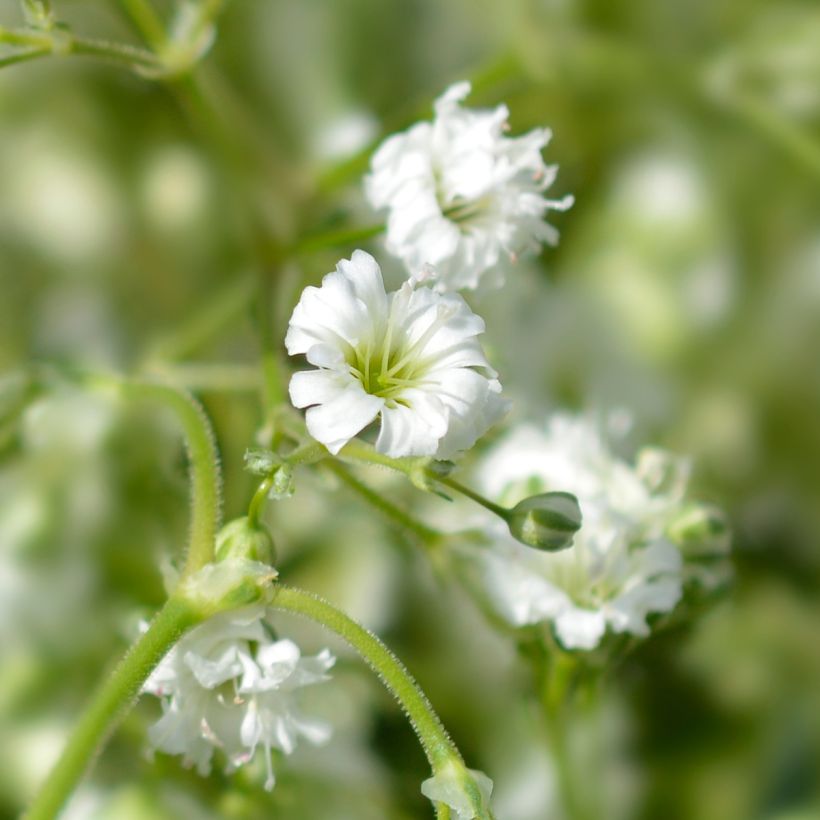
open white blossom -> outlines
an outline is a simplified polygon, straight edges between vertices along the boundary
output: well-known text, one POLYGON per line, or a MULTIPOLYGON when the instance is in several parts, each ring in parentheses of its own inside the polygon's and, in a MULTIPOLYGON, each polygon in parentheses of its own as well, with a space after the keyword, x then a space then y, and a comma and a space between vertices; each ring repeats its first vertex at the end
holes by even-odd
POLYGON ((370 254, 356 250, 350 260, 341 260, 335 271, 324 276, 321 287, 306 287, 292 315, 285 343, 290 355, 304 354, 315 370, 296 372, 290 383, 290 395, 294 406, 307 409, 306 420, 309 433, 335 454, 353 437, 380 416, 381 425, 375 448, 391 457, 430 456, 445 458, 468 448, 507 411, 507 403, 499 397, 501 387, 477 340, 485 325, 458 294, 438 294, 415 280, 405 282, 400 289, 387 295, 379 266, 370 254))
POLYGON ((413 275, 427 262, 436 266, 440 274, 439 289, 475 288, 493 272, 492 284, 499 284, 502 278, 497 266, 504 257, 514 261, 522 252, 538 250, 544 242, 555 244, 559 234, 544 218, 550 209, 565 210, 573 204, 570 195, 557 201, 543 196, 556 177, 557 167, 544 164, 541 152, 552 136, 548 129, 535 129, 519 137, 505 137, 509 112, 504 104, 492 110, 465 109, 459 104, 470 92, 470 83, 462 82, 449 87, 436 101, 433 122, 422 122, 387 139, 372 157, 371 171, 365 180, 366 195, 374 209, 388 209, 386 248, 401 259, 413 275))
POLYGON ((186 765, 194 766, 202 776, 209 774, 214 750, 221 749, 227 758, 227 770, 231 771, 252 759, 258 747, 262 746, 267 769, 266 789, 271 790, 275 782, 270 751, 275 748, 290 755, 300 736, 317 745, 327 741, 331 729, 325 723, 303 716, 297 708, 295 691, 301 687, 328 680, 327 673, 336 660, 327 649, 312 657, 302 657, 299 649, 291 640, 272 640, 263 622, 265 610, 261 604, 238 611, 217 615, 184 636, 155 669, 142 689, 162 699, 163 716, 149 730, 149 740, 156 749, 169 754, 182 755, 186 765))
POLYGON ((557 414, 549 420, 545 431, 534 426, 521 426, 500 443, 484 462, 480 477, 486 494, 512 504, 533 493, 563 489, 578 496, 584 520, 571 548, 558 553, 545 553, 525 547, 500 530, 482 560, 487 587, 496 606, 505 618, 517 626, 551 621, 558 639, 566 648, 593 649, 608 630, 640 636, 648 635, 647 615, 671 611, 681 598, 684 574, 682 553, 667 535, 668 526, 684 508, 683 497, 688 476, 688 463, 656 449, 642 450, 635 467, 614 455, 590 419, 557 414))

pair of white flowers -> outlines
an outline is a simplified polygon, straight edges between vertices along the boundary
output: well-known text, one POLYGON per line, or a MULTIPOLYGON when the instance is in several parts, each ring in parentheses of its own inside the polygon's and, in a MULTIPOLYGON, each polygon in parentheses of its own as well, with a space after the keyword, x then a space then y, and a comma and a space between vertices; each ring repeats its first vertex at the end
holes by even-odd
POLYGON ((458 83, 435 102, 435 118, 389 138, 375 154, 364 186, 372 206, 388 210, 386 248, 406 264, 410 277, 398 291, 386 293, 379 266, 370 255, 358 250, 323 279, 322 286, 306 288, 291 318, 285 344, 290 355, 304 354, 316 369, 295 374, 289 389, 294 406, 305 408, 308 431, 334 454, 377 418, 382 422, 375 448, 391 457, 424 456, 447 458, 472 446, 507 410, 498 381, 477 340, 485 324, 452 289, 477 287, 482 280, 499 279, 501 261, 556 239, 556 231, 543 220, 548 209, 569 207, 572 199, 550 200, 542 195, 555 177, 556 167, 545 165, 541 153, 551 134, 540 128, 514 139, 504 135, 508 113, 504 105, 490 111, 464 109, 459 103, 470 91, 469 83, 458 83))
POLYGON ((255 605, 242 610, 216 615, 184 636, 169 652, 148 678, 142 689, 162 699, 163 716, 149 730, 149 740, 155 749, 173 755, 182 755, 185 765, 194 766, 202 776, 210 773, 213 754, 218 748, 226 758, 228 773, 251 761, 258 748, 262 748, 267 772, 265 789, 272 790, 275 780, 271 758, 273 748, 290 755, 301 737, 317 745, 329 740, 331 729, 326 723, 304 716, 298 708, 297 693, 302 687, 326 681, 335 659, 327 649, 312 657, 303 657, 298 647, 291 640, 274 640, 265 618, 265 606, 255 605))

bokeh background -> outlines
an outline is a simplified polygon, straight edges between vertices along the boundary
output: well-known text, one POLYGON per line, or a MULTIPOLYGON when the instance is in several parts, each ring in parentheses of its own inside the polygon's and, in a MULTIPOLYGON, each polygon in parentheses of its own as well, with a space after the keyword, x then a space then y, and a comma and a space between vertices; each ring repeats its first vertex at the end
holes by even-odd
MULTIPOLYGON (((226 515, 242 514, 254 486, 241 461, 260 423, 257 335, 247 297, 266 232, 291 240, 318 230, 374 223, 360 191, 368 144, 430 112, 431 100, 454 80, 473 79, 472 105, 509 104, 513 132, 548 124, 555 134, 546 156, 561 166, 554 193, 575 193, 576 206, 557 218, 561 245, 517 266, 502 293, 473 300, 488 323, 487 342, 520 418, 538 418, 557 408, 629 411, 635 441, 659 444, 694 457, 694 495, 724 507, 732 524, 734 581, 724 596, 642 644, 622 665, 597 710, 583 718, 575 739, 579 778, 597 795, 600 819, 806 820, 820 816, 820 152, 820 7, 811 0, 642 0, 620 4, 596 0, 336 0, 234 0, 220 19, 218 38, 197 74, 206 103, 184 83, 154 83, 115 65, 78 57, 44 59, 0 70, 0 368, 4 373, 0 439, 0 816, 14 817, 44 775, 95 682, 163 598, 163 577, 185 539, 188 513, 184 455, 174 420, 147 406, 126 406, 66 388, 51 396, 30 395, 17 373, 33 359, 165 374, 194 389, 215 423, 226 475, 226 515)), ((270 510, 283 576, 330 598, 380 633, 415 672, 470 762, 495 778, 498 817, 521 820, 560 818, 553 773, 531 697, 532 680, 509 639, 494 632, 459 584, 389 530, 344 490, 305 472, 295 497, 270 510)), ((160 708, 148 698, 128 717, 69 810, 70 818, 423 818, 431 809, 418 790, 425 761, 400 712, 363 667, 331 641, 341 655, 333 683, 311 692, 312 708, 335 722, 335 738, 321 751, 304 748, 279 766, 277 788, 266 795, 254 770, 202 779, 169 758, 147 756, 145 730, 160 708)), ((120 3, 63 0, 56 10, 77 32, 138 43, 120 3)), ((279 333, 303 283, 317 282, 350 247, 311 250, 282 269, 272 333, 279 333)), ((379 474, 384 490, 436 514, 435 503, 379 474)), ((282 622, 309 650, 329 641, 318 629, 282 622)), ((22 22, 16 2, 0 0, 0 25, 22 22)))

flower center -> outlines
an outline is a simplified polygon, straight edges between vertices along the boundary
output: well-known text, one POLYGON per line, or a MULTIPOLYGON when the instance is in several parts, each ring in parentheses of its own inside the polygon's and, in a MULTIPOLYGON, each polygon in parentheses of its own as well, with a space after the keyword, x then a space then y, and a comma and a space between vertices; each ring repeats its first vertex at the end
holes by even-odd
POLYGON ((351 373, 358 379, 367 393, 401 404, 400 394, 409 387, 417 386, 421 383, 426 367, 404 344, 389 346, 389 339, 385 338, 381 344, 370 343, 353 349, 347 358, 351 373))
POLYGON ((442 214, 449 220, 457 225, 463 232, 477 217, 481 217, 486 211, 490 203, 489 197, 485 197, 477 200, 468 200, 461 198, 457 198, 448 205, 442 207, 442 214))
POLYGON ((392 310, 381 337, 373 336, 348 351, 346 359, 350 371, 359 381, 367 393, 380 397, 392 403, 408 405, 402 395, 406 389, 425 385, 425 377, 432 363, 432 359, 423 353, 429 341, 452 316, 452 308, 440 304, 433 320, 423 333, 413 341, 409 338, 405 328, 400 326, 392 310))

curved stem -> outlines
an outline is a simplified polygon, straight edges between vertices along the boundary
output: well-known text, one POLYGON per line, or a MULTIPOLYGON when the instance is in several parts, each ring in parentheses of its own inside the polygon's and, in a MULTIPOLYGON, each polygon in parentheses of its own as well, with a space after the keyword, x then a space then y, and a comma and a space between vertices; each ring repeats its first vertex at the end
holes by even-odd
MULTIPOLYGON (((273 608, 305 616, 336 633, 357 651, 399 703, 406 714, 421 744, 435 776, 444 776, 458 783, 457 787, 467 796, 473 810, 472 816, 478 820, 492 820, 492 815, 479 788, 472 775, 467 769, 460 753, 443 726, 428 699, 409 672, 393 653, 373 634, 326 601, 310 593, 281 585, 276 590, 270 604, 273 608)), ((449 806, 436 802, 436 815, 439 820, 446 820, 452 816, 449 806)))
POLYGON ((443 539, 445 534, 429 527, 362 482, 345 467, 340 462, 328 459, 324 465, 337 476, 348 486, 394 523, 400 531, 404 532, 408 531, 426 544, 431 545, 443 539))
POLYGON ((192 512, 187 553, 182 578, 189 576, 213 560, 216 536, 221 522, 221 475, 215 437, 210 424, 201 406, 190 394, 169 386, 153 382, 123 379, 107 374, 84 374, 77 379, 81 383, 106 390, 112 389, 124 395, 156 401, 166 406, 174 412, 184 431, 190 466, 192 512))
POLYGON ((128 651, 113 673, 100 688, 77 725, 59 759, 24 816, 24 820, 50 820, 56 816, 89 767, 94 757, 137 698, 143 684, 151 672, 182 634, 201 620, 201 616, 184 601, 172 597, 154 619, 149 628, 128 651))
POLYGON ((154 398, 173 410, 184 429, 190 464, 192 509, 189 540, 183 577, 187 577, 213 560, 215 541, 221 518, 221 477, 214 433, 201 406, 191 395, 170 387, 158 384, 126 381, 120 384, 123 391, 138 397, 154 398))
POLYGON ((310 593, 286 586, 279 586, 270 605, 276 609, 297 613, 315 621, 336 633, 355 649, 379 677, 407 714, 434 772, 455 761, 464 764, 457 748, 447 733, 426 696, 405 667, 387 647, 373 634, 329 603, 310 593))

